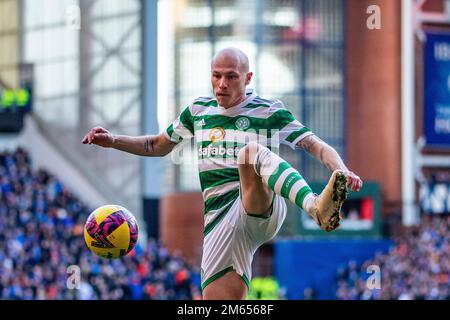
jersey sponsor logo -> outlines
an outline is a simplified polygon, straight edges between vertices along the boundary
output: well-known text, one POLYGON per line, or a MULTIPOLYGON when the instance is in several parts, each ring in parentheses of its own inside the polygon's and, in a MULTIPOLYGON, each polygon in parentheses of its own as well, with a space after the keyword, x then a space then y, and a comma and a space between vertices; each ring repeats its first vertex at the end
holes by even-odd
POLYGON ((236 128, 240 130, 245 130, 249 128, 250 126, 250 120, 246 117, 240 117, 236 120, 235 124, 236 128))
POLYGON ((225 136, 225 131, 223 128, 219 127, 212 128, 209 134, 210 141, 214 142, 218 142, 222 140, 225 136))
POLYGON ((204 158, 217 157, 224 158, 236 158, 239 152, 240 148, 241 147, 226 147, 221 144, 219 145, 210 145, 207 147, 201 147, 198 149, 198 153, 199 159, 204 158))

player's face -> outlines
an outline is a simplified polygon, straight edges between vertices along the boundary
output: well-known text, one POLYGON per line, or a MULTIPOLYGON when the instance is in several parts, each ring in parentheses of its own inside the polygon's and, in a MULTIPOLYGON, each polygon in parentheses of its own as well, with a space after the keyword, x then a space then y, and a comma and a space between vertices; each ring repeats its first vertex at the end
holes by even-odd
POLYGON ((214 93, 219 105, 225 108, 233 107, 243 101, 246 97, 245 92, 246 85, 249 84, 252 74, 251 72, 246 72, 240 68, 238 60, 226 57, 220 58, 213 62, 212 67, 211 81, 214 93))

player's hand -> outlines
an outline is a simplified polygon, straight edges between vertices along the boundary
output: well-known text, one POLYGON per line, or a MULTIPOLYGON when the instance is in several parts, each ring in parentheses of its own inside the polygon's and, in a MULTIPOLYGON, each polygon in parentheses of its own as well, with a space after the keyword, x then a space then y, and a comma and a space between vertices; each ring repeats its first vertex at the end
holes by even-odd
POLYGON ((348 179, 348 185, 352 191, 356 191, 356 192, 360 191, 363 185, 363 182, 361 178, 354 173, 350 171, 349 171, 347 172, 346 172, 348 179))
POLYGON ((101 127, 94 127, 85 135, 82 141, 83 144, 95 144, 104 147, 111 147, 114 143, 114 135, 112 134, 107 130, 101 127))

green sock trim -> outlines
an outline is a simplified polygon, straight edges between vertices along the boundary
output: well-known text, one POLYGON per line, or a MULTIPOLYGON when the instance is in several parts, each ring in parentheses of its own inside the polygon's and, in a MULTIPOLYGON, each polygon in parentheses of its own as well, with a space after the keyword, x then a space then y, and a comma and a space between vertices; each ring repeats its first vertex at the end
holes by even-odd
POLYGON ((271 189, 274 190, 275 184, 278 179, 283 172, 289 168, 291 168, 291 166, 286 162, 281 162, 275 171, 274 172, 276 173, 271 174, 270 178, 268 180, 268 184, 271 189))
POLYGON ((289 198, 289 194, 294 184, 298 181, 302 179, 302 176, 297 172, 292 172, 292 173, 288 175, 283 183, 281 190, 281 194, 283 197, 288 199, 289 198))
POLYGON ((301 209, 305 209, 303 207, 303 201, 306 196, 312 192, 311 188, 308 186, 304 186, 304 187, 300 189, 296 196, 295 202, 301 209))

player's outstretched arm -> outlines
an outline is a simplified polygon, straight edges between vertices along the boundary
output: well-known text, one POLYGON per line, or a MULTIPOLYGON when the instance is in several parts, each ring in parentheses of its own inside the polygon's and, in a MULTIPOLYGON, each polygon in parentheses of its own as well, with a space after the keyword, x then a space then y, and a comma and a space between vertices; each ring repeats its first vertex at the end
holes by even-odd
POLYGON ((360 177, 348 169, 339 155, 336 150, 325 142, 315 135, 310 135, 303 139, 296 144, 307 151, 312 155, 331 171, 338 170, 342 170, 347 174, 348 178, 348 183, 352 191, 359 191, 362 187, 363 183, 360 177))
POLYGON ((114 135, 106 129, 101 127, 94 127, 85 135, 82 141, 83 144, 95 144, 107 148, 111 148, 142 156, 164 156, 172 151, 176 144, 168 139, 164 134, 141 136, 136 136, 114 135))

